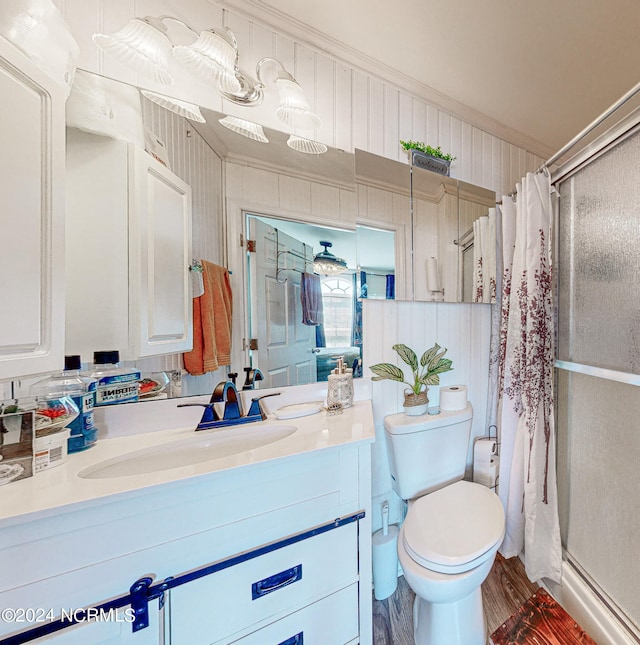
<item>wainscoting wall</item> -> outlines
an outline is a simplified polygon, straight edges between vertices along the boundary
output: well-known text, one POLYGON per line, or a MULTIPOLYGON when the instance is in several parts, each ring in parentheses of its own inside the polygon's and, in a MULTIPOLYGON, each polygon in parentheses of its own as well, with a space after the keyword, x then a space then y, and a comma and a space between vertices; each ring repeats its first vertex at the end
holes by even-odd
MULTIPOLYGON (((489 351, 491 320, 491 305, 427 303, 375 300, 364 300, 363 313, 364 367, 380 362, 387 362, 406 367, 391 348, 395 343, 403 343, 411 347, 419 355, 436 342, 442 346, 448 348, 447 357, 453 361, 453 371, 441 375, 441 385, 465 384, 474 410, 472 429, 472 439, 467 460, 467 470, 470 475, 473 438, 486 434, 489 351)), ((392 489, 384 432, 384 416, 402 411, 403 386, 396 381, 373 382, 373 407, 376 436, 373 452, 372 474, 373 478, 373 529, 381 527, 381 505, 386 499, 390 504, 390 523, 400 522, 404 512, 404 504, 392 489)), ((430 406, 439 404, 439 386, 431 386, 429 390, 430 406)), ((366 368, 364 376, 372 375, 366 368)))

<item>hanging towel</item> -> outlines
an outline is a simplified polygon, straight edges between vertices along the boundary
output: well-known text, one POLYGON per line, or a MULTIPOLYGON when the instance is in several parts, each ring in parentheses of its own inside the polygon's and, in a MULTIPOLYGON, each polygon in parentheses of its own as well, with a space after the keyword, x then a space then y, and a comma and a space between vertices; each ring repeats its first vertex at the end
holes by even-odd
POLYGON ((202 260, 203 272, 204 292, 202 296, 193 299, 193 351, 184 354, 184 367, 191 375, 199 375, 216 370, 221 366, 229 365, 231 361, 232 299, 232 295, 229 274, 225 268, 202 260))
POLYGON ((303 324, 313 326, 323 324, 324 320, 320 278, 318 275, 304 272, 301 277, 301 289, 302 321, 303 324))

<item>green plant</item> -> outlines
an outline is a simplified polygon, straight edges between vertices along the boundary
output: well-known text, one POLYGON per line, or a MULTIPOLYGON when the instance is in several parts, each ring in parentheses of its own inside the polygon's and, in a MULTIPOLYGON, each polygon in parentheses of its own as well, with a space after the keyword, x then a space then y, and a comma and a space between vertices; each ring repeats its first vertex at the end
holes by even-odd
POLYGON ((440 146, 434 147, 427 145, 422 142, 418 142, 410 140, 406 141, 400 140, 400 143, 405 150, 409 150, 414 149, 444 160, 453 161, 457 158, 448 153, 443 153, 440 146))
POLYGON ((389 363, 380 363, 369 367, 376 375, 371 380, 391 380, 407 384, 414 394, 420 394, 424 386, 439 384, 439 374, 452 370, 452 361, 443 357, 448 349, 443 349, 436 343, 433 347, 425 351, 422 355, 419 362, 416 353, 405 344, 396 344, 392 348, 399 356, 412 370, 413 382, 406 381, 403 369, 389 363))

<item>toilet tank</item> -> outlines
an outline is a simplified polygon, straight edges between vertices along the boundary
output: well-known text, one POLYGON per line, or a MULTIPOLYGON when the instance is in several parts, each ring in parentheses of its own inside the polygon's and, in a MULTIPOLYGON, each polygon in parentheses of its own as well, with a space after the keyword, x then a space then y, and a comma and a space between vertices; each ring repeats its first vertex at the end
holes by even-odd
POLYGON ((467 403, 466 408, 458 411, 443 411, 435 415, 408 416, 404 413, 386 416, 384 422, 393 489, 401 498, 407 500, 443 487, 463 478, 466 465, 473 412, 471 404, 467 403))

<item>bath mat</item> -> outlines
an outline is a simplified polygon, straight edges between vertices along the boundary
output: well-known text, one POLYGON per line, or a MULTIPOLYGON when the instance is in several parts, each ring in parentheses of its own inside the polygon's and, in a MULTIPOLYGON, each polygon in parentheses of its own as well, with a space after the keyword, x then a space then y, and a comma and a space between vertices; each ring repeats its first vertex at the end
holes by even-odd
POLYGON ((575 644, 590 645, 598 645, 584 631, 546 591, 539 589, 500 627, 491 636, 491 644, 496 645, 506 645, 535 643, 539 645, 571 645, 575 644))

